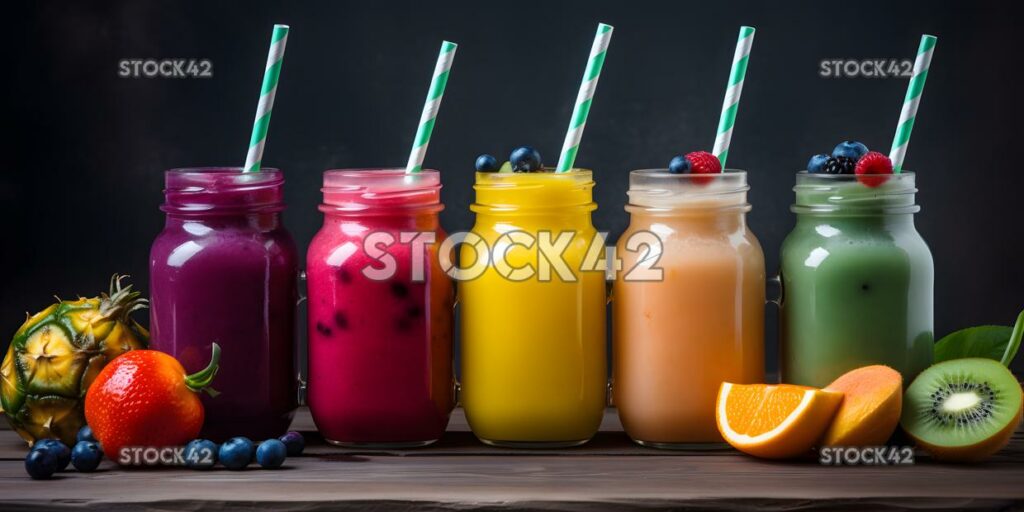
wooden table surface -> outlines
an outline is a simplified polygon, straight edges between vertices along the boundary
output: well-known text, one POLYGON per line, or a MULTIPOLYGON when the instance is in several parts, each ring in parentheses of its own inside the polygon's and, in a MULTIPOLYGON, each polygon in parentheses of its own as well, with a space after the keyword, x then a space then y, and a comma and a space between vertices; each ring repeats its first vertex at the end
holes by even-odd
POLYGON ((495 449, 481 445, 469 432, 460 409, 455 412, 446 437, 434 447, 390 452, 358 452, 325 445, 316 434, 307 410, 301 410, 292 428, 306 432, 309 445, 303 457, 289 458, 283 470, 250 469, 239 473, 218 468, 208 472, 171 468, 123 470, 106 461, 96 473, 63 472, 50 481, 31 481, 24 471, 25 444, 10 430, 0 430, 0 510, 29 510, 59 508, 183 510, 223 510, 265 508, 295 511, 324 509, 423 510, 622 510, 649 509, 804 510, 897 509, 1024 510, 1024 435, 1018 432, 1009 448, 982 465, 940 465, 919 452, 914 466, 826 467, 811 461, 782 463, 757 460, 728 449, 705 451, 671 452, 640 447, 627 440, 613 410, 609 410, 598 436, 585 447, 552 451, 495 449))

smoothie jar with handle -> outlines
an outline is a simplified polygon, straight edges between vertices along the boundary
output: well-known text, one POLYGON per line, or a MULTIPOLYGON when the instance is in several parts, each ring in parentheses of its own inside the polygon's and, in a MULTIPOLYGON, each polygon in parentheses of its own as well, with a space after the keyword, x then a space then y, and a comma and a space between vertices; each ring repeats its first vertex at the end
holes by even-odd
POLYGON ((761 246, 746 224, 748 185, 744 171, 729 171, 719 174, 674 174, 664 169, 630 172, 629 204, 630 224, 618 241, 616 253, 621 259, 622 269, 617 272, 613 294, 613 395, 626 434, 642 445, 669 448, 722 441, 715 420, 716 397, 722 382, 747 383, 764 382, 765 263, 761 246))
POLYGON ((323 226, 311 243, 307 255, 309 346, 309 376, 307 398, 316 426, 327 440, 336 445, 387 448, 423 446, 441 438, 454 405, 453 343, 452 330, 454 293, 451 278, 440 269, 437 251, 445 236, 437 215, 442 210, 439 173, 430 169, 408 175, 401 169, 358 170, 329 170, 323 175, 323 226))
POLYGON ((474 269, 459 282, 461 317, 461 399, 470 427, 477 437, 487 444, 520 447, 572 446, 584 443, 596 433, 603 416, 607 390, 605 328, 606 289, 604 268, 587 261, 588 250, 596 243, 603 256, 603 241, 591 223, 593 178, 589 169, 556 173, 548 172, 518 173, 477 172, 476 177, 475 225, 461 248, 461 269, 474 269), (561 249, 540 251, 545 241, 561 249))
POLYGON ((933 306, 934 266, 929 249, 915 227, 915 173, 867 176, 814 174, 800 171, 796 176, 795 226, 783 243, 781 258, 782 299, 780 303, 781 327, 780 347, 782 381, 822 388, 850 369, 881 363, 900 371, 906 383, 931 364, 933 347, 933 306))
POLYGON ((280 436, 287 430, 297 406, 297 376, 295 370, 295 315, 297 299, 297 258, 295 244, 282 223, 284 177, 280 171, 272 168, 244 174, 239 168, 175 169, 165 172, 165 228, 154 241, 150 255, 150 278, 152 347, 175 356, 190 374, 208 365, 212 342, 222 347, 221 366, 212 387, 220 393, 215 397, 202 395, 206 415, 201 435, 219 442, 238 435, 260 440, 280 436))

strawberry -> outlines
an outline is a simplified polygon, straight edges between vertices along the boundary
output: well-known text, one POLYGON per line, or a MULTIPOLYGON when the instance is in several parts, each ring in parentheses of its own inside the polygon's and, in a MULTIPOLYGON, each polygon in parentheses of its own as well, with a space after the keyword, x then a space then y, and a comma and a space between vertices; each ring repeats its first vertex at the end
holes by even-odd
POLYGON ((857 162, 854 171, 860 182, 869 187, 878 187, 889 179, 887 175, 893 174, 893 166, 890 159, 885 155, 878 152, 871 151, 860 158, 857 162))
POLYGON ((181 364, 170 355, 154 350, 133 350, 115 358, 101 371, 88 390, 85 400, 85 417, 109 460, 118 461, 123 447, 156 447, 179 446, 197 437, 204 422, 204 410, 198 394, 201 390, 215 396, 215 391, 207 388, 217 373, 220 354, 220 347, 214 342, 211 362, 204 370, 188 376, 181 364))

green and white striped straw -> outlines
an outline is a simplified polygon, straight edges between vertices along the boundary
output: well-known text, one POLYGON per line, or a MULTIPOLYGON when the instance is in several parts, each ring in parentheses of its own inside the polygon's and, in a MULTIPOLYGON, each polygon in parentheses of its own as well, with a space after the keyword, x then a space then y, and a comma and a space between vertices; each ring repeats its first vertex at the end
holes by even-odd
POLYGON ((556 171, 561 173, 570 171, 573 167, 599 78, 605 59, 606 54, 614 28, 604 23, 600 23, 597 30, 569 126, 563 145, 556 171))
POLYGON ((260 170, 262 158, 270 121, 289 30, 289 26, 278 24, 274 26, 264 75, 263 82, 249 147, 245 164, 243 168, 244 172, 256 172, 260 170))
POLYGON ((746 73, 751 49, 755 33, 755 27, 741 26, 732 64, 727 88, 724 99, 718 128, 713 148, 713 153, 719 160, 723 169, 725 168, 732 136, 746 73))
POLYGON ((446 86, 457 47, 456 43, 443 41, 438 57, 414 141, 406 167, 406 174, 420 173, 443 95, 446 86))
POLYGON ((889 156, 893 166, 894 173, 899 174, 902 168, 914 123, 930 66, 930 63, 937 40, 935 36, 926 34, 922 36, 913 68, 913 74, 910 80, 889 156))

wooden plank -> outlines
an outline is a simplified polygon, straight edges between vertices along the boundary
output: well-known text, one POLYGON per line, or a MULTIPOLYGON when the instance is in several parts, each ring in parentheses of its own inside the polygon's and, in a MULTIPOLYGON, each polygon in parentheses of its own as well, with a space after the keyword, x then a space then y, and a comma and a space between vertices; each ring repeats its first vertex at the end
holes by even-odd
MULTIPOLYGON (((24 448, 9 430, 0 432, 0 508, 60 507, 111 510, 138 508, 231 510, 255 507, 286 510, 411 509, 452 510, 560 510, 696 508, 734 510, 828 510, 862 508, 891 510, 913 508, 960 510, 1024 509, 1024 439, 1019 432, 1009 448, 986 464, 970 465, 938 465, 921 456, 915 466, 883 467, 824 467, 812 462, 765 462, 729 450, 705 452, 668 452, 635 446, 621 431, 612 411, 594 445, 554 452, 501 450, 480 445, 466 429, 461 413, 453 417, 452 431, 435 447, 379 453, 359 452, 328 446, 311 434, 308 455, 289 459, 286 468, 276 471, 260 470, 199 472, 174 468, 121 470, 107 461, 96 474, 63 473, 54 481, 31 481, 23 470, 24 448)), ((309 431, 309 417, 304 411, 294 426, 309 431)))
POLYGON ((581 504, 642 508, 687 504, 745 509, 753 503, 771 508, 830 508, 851 504, 893 507, 925 504, 929 508, 957 509, 1020 506, 1024 496, 1020 466, 1011 471, 1001 463, 976 467, 923 465, 910 468, 824 468, 811 464, 780 464, 725 455, 701 457, 698 464, 688 457, 570 457, 546 456, 500 457, 472 456, 402 457, 335 456, 298 458, 289 462, 289 469, 277 471, 250 470, 243 472, 217 470, 207 473, 182 470, 122 471, 108 467, 95 474, 66 473, 53 482, 29 481, 15 462, 0 462, 0 495, 5 506, 44 503, 109 508, 117 504, 144 504, 160 508, 195 507, 205 503, 240 506, 257 504, 292 510, 315 510, 331 504, 352 506, 378 501, 394 504, 442 506, 446 508, 513 508, 520 506, 575 509, 581 504))

